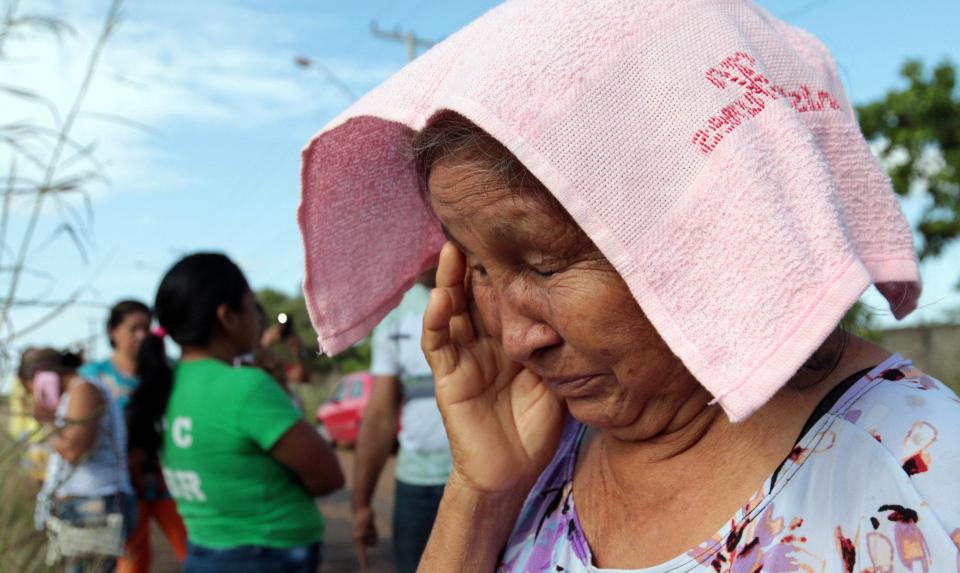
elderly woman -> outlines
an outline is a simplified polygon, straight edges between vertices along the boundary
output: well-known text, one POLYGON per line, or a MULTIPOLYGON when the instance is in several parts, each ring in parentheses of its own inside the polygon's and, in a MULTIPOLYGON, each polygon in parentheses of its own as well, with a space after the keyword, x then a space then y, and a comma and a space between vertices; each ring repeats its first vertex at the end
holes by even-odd
POLYGON ((440 44, 333 121, 304 150, 303 197, 299 215, 306 250, 308 303, 324 350, 336 353, 367 332, 396 302, 417 273, 439 258, 438 285, 425 316, 423 347, 435 375, 436 391, 455 464, 420 571, 555 571, 640 570, 653 572, 956 571, 960 565, 960 402, 948 388, 913 369, 908 360, 841 330, 841 317, 873 282, 900 318, 915 307, 920 286, 910 233, 884 175, 863 140, 829 54, 819 42, 746 1, 529 1, 507 2, 440 44))

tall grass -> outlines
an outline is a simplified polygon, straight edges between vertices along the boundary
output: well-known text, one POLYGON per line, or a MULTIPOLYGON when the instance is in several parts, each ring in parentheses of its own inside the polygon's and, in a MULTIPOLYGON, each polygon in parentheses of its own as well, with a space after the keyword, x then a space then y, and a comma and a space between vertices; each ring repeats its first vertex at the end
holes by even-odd
POLYGON ((23 278, 28 275, 44 276, 53 284, 58 278, 43 271, 35 257, 37 239, 44 240, 44 246, 54 241, 68 240, 77 251, 82 260, 86 261, 89 229, 93 216, 89 188, 93 183, 106 181, 105 171, 95 155, 96 143, 75 140, 74 128, 96 74, 104 49, 118 22, 121 0, 111 2, 101 30, 86 61, 83 78, 64 113, 45 95, 16 84, 16 75, 3 70, 2 65, 6 63, 6 49, 11 42, 50 33, 57 42, 73 31, 69 25, 55 17, 21 11, 19 0, 8 0, 0 5, 0 110, 6 101, 28 102, 45 110, 48 120, 17 119, 0 123, 0 144, 10 154, 6 173, 0 172, 0 284, 4 285, 0 297, 0 379, 10 372, 15 356, 12 349, 29 334, 52 320, 76 302, 89 285, 80 285, 63 300, 36 300, 33 294, 22 296, 23 278), (45 312, 27 324, 16 324, 11 313, 15 307, 46 308, 45 312), (49 205, 53 207, 59 219, 46 239, 39 235, 41 216, 49 205), (22 229, 15 237, 9 222, 20 214, 14 212, 15 205, 27 214, 22 229), (86 209, 77 208, 78 199, 86 209))
POLYGON ((7 399, 0 402, 0 454, 0 573, 25 573, 55 571, 45 565, 46 541, 45 535, 35 529, 33 516, 34 502, 40 486, 21 463, 28 445, 24 442, 15 441, 6 431, 11 413, 7 399))
MULTIPOLYGON (((73 130, 98 69, 104 49, 118 22, 122 0, 111 0, 100 32, 85 62, 83 80, 63 111, 47 96, 17 84, 16 75, 4 70, 9 45, 20 40, 48 38, 59 43, 74 30, 58 17, 28 11, 19 0, 0 0, 0 109, 14 100, 39 106, 47 120, 0 118, 0 145, 9 157, 9 164, 0 166, 0 294, 0 380, 5 379, 17 358, 14 348, 32 332, 51 321, 76 302, 88 286, 80 285, 62 300, 37 299, 35 291, 24 296, 23 278, 29 275, 42 276, 55 284, 60 277, 44 272, 35 256, 37 243, 68 240, 84 261, 87 257, 86 246, 93 213, 88 186, 106 179, 103 168, 95 155, 95 142, 78 142, 73 130), (46 308, 40 316, 25 324, 16 323, 12 310, 23 307, 46 308), (41 215, 52 205, 58 218, 48 237, 41 228, 41 215), (11 221, 22 217, 23 225, 12 226, 11 221), (78 200, 85 208, 77 208, 78 200)), ((44 533, 35 531, 33 513, 38 484, 20 464, 28 446, 6 433, 11 413, 9 400, 0 399, 0 572, 32 573, 53 570, 45 566, 46 539, 44 533)))

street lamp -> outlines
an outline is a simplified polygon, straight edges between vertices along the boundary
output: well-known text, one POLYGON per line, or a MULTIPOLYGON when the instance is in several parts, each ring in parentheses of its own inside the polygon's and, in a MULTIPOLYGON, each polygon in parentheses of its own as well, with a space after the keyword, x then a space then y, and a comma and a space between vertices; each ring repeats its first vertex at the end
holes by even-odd
POLYGON ((358 100, 357 96, 346 82, 341 79, 330 69, 320 62, 306 56, 295 56, 293 61, 296 66, 302 69, 308 70, 314 68, 324 75, 325 79, 333 85, 345 96, 352 102, 358 100))

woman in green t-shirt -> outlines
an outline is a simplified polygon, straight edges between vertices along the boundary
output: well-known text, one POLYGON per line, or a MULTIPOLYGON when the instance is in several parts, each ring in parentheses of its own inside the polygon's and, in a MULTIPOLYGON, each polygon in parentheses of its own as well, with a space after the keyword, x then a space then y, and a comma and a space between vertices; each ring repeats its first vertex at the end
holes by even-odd
POLYGON ((189 542, 185 573, 266 571, 314 573, 319 564, 324 524, 312 497, 329 493, 343 486, 343 476, 333 451, 301 416, 271 377, 259 368, 232 366, 235 358, 252 350, 257 334, 256 300, 239 268, 225 255, 204 253, 184 257, 167 272, 158 289, 154 311, 161 327, 143 342, 138 359, 139 384, 129 406, 131 444, 160 454, 165 480, 187 527, 189 542), (164 353, 163 336, 167 334, 182 348, 181 361, 171 367, 164 353))

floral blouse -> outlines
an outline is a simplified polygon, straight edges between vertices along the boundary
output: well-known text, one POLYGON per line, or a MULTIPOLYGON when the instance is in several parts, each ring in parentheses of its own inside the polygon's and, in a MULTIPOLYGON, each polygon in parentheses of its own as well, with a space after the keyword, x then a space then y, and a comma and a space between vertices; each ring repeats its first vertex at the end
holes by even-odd
MULTIPOLYGON (((913 572, 960 573, 960 399, 942 383, 911 368, 911 363, 896 354, 855 381, 805 433, 784 463, 723 527, 709 539, 664 563, 637 571, 648 573, 686 573, 826 572, 875 573, 913 572)), ((510 536, 499 565, 499 572, 587 572, 622 571, 594 567, 590 547, 579 522, 572 487, 573 470, 585 427, 572 419, 567 422, 557 453, 529 494, 510 536)))

